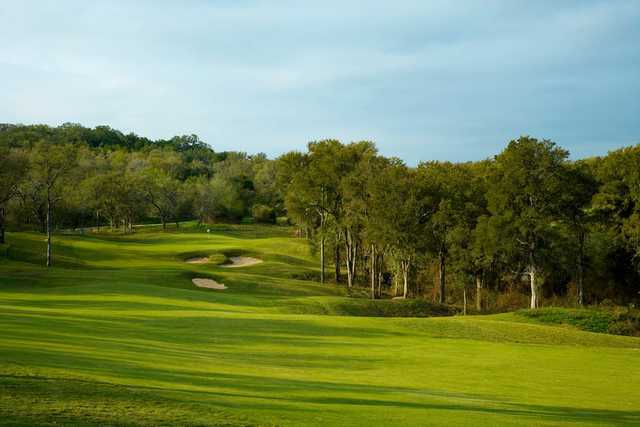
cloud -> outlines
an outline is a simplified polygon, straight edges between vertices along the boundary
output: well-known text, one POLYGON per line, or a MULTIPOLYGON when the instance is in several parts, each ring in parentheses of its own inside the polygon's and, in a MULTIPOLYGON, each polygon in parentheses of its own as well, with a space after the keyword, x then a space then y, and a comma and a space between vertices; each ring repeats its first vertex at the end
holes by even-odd
POLYGON ((162 1, 117 1, 85 2, 23 1, 0 5, 0 88, 5 99, 0 104, 2 121, 60 123, 68 120, 89 125, 104 124, 156 138, 195 132, 218 149, 239 149, 276 155, 286 150, 303 148, 308 140, 326 137, 376 140, 385 154, 399 155, 412 163, 429 158, 463 160, 487 157, 497 152, 508 139, 525 133, 551 138, 580 156, 601 153, 618 146, 640 141, 640 81, 640 5, 635 1, 533 2, 507 1, 474 2, 368 1, 310 3, 297 1, 191 1, 182 2, 162 1))

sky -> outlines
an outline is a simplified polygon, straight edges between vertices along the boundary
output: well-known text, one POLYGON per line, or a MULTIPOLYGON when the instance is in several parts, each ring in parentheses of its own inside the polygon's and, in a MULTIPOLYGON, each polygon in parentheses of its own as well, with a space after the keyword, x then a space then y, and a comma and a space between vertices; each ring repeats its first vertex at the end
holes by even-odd
POLYGON ((156 139, 195 133, 217 151, 236 150, 252 153, 263 152, 272 157, 291 150, 304 150, 308 141, 331 138, 344 141, 373 140, 383 155, 400 157, 411 165, 423 160, 481 160, 499 153, 509 140, 525 135, 552 140, 570 151, 573 158, 600 155, 618 147, 640 143, 640 0, 578 1, 429 1, 425 0, 365 1, 269 1, 251 0, 55 1, 0 0, 0 122, 58 125, 68 121, 89 126, 104 125, 156 139))

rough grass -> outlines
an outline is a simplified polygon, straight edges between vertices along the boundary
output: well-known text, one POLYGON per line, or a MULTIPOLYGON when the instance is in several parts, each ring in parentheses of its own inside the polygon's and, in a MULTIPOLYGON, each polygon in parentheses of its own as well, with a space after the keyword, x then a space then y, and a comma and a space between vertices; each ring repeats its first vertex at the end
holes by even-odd
POLYGON ((55 236, 56 268, 43 269, 43 236, 29 233, 9 234, 11 245, 8 258, 0 259, 0 425, 284 425, 375 425, 638 425, 640 421, 640 339, 587 332, 571 328, 545 325, 519 315, 412 318, 353 316, 363 314, 381 315, 438 312, 442 307, 407 301, 372 302, 348 297, 344 289, 299 279, 318 272, 303 240, 291 238, 286 228, 224 225, 209 233, 198 227, 182 227, 181 233, 161 233, 155 226, 141 228, 135 235, 55 236), (227 254, 237 251, 258 256, 266 262, 245 268, 225 269, 212 264, 186 265, 180 253, 227 254), (189 281, 195 275, 215 278, 230 287, 222 293, 196 288, 189 281))
POLYGON ((640 336, 640 310, 628 308, 596 308, 574 309, 552 307, 533 310, 521 310, 516 312, 517 315, 529 319, 548 324, 565 325, 570 325, 578 328, 582 330, 600 333, 607 333, 619 335, 640 336))

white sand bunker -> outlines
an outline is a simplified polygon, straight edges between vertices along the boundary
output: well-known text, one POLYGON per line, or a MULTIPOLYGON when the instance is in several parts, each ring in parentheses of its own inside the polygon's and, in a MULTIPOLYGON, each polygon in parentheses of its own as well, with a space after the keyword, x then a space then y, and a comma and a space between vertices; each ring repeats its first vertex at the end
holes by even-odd
POLYGON ((263 262, 261 259, 249 257, 237 256, 239 257, 230 257, 231 264, 225 264, 220 267, 230 268, 243 267, 258 264, 263 262))
POLYGON ((186 263, 193 264, 205 264, 209 262, 209 258, 207 257, 193 257, 195 258, 190 258, 185 261, 186 263))
POLYGON ((191 280, 197 287, 204 288, 219 290, 224 290, 228 288, 223 284, 219 283, 214 280, 210 279, 199 278, 195 278, 191 280))

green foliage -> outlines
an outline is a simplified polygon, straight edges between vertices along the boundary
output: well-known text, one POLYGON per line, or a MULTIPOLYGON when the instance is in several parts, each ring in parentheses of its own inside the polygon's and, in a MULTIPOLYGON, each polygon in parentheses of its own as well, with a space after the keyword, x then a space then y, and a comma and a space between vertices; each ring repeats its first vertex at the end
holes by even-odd
POLYGON ((290 225, 290 221, 288 217, 282 217, 282 216, 276 218, 276 224, 280 226, 286 226, 290 225))
POLYGON ((276 217, 274 209, 266 205, 257 204, 252 207, 252 216, 255 221, 259 223, 275 223, 276 217))
POLYGON ((623 308, 603 309, 590 308, 586 309, 571 309, 550 307, 536 310, 521 310, 517 312, 518 315, 544 323, 553 324, 567 324, 589 332, 607 333, 621 335, 640 336, 640 310, 623 308))

